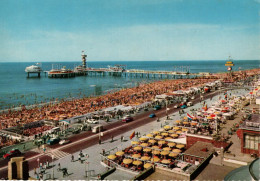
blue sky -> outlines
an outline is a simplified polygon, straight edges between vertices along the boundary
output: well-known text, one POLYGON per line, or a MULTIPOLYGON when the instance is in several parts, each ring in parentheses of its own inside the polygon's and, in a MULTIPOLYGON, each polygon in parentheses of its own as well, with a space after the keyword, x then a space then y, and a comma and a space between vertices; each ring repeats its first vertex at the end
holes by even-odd
POLYGON ((260 60, 259 49, 259 15, 260 0, 0 0, 0 62, 17 61, 80 61, 81 50, 85 50, 90 61, 114 60, 224 60, 230 55, 236 60, 260 60))

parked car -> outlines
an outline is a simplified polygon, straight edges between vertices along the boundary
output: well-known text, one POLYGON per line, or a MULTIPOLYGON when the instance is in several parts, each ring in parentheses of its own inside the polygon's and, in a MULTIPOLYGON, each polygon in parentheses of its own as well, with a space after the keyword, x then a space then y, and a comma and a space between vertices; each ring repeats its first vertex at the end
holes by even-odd
POLYGON ((60 139, 61 138, 55 137, 57 138, 52 138, 47 141, 48 146, 49 145, 53 145, 59 143, 60 139))
POLYGON ((70 143, 71 141, 67 139, 62 139, 59 143, 60 145, 64 145, 70 143))
POLYGON ((87 122, 91 124, 97 124, 99 122, 97 120, 93 119, 88 119, 87 122))
POLYGON ((22 154, 19 149, 13 149, 4 155, 3 156, 4 159, 9 159, 13 157, 20 156, 22 154))
POLYGON ((122 119, 122 122, 128 123, 127 122, 133 121, 133 117, 129 116, 131 115, 127 115, 122 119))
POLYGON ((158 110, 161 109, 161 105, 156 105, 154 108, 154 110, 158 110))
POLYGON ((183 109, 187 108, 187 105, 183 105, 182 104, 181 109, 183 109))
POLYGON ((153 113, 149 115, 149 119, 150 118, 156 117, 155 113, 153 113))

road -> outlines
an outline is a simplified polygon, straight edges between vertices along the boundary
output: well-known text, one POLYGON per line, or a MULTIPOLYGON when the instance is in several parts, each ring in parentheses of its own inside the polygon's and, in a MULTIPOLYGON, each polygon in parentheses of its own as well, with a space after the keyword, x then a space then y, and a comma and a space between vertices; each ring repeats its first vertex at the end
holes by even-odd
MULTIPOLYGON (((165 107, 161 109, 156 111, 148 111, 142 114, 138 115, 134 117, 134 121, 127 123, 123 123, 120 121, 115 122, 108 125, 104 126, 103 136, 102 137, 102 141, 110 140, 112 136, 114 137, 118 135, 121 135, 128 131, 129 131, 156 120, 157 118, 166 117, 166 111, 165 107), (147 117, 154 112, 156 115, 156 117, 152 118, 147 117)), ((55 144, 57 145, 48 146, 51 151, 61 151, 66 153, 71 154, 89 147, 93 145, 98 144, 98 137, 99 137, 98 133, 93 133, 89 131, 85 132, 70 137, 71 143, 65 145, 61 145, 55 144)), ((37 159, 44 160, 48 159, 49 163, 52 160, 51 153, 47 154, 39 153, 31 151, 27 151, 24 155, 26 159, 29 163, 29 169, 31 170, 38 165, 37 159)), ((7 160, 2 160, 0 163, 0 172, 1 178, 7 178, 7 160)), ((179 111, 180 108, 175 109, 174 106, 177 104, 170 104, 167 107, 170 109, 167 111, 168 115, 179 111)), ((203 94, 205 100, 206 99, 211 98, 219 93, 219 91, 215 91, 207 94, 203 94)), ((195 99, 192 101, 194 105, 200 101, 199 95, 197 95, 195 99)))

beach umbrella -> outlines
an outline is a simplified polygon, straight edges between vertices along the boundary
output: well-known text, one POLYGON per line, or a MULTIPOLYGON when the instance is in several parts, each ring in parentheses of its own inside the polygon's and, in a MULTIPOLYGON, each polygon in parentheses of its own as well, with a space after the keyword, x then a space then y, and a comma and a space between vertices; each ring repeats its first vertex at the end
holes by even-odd
POLYGON ((145 137, 144 137, 139 138, 140 141, 145 141, 149 139, 145 137))
POLYGON ((178 155, 178 153, 174 153, 172 152, 168 155, 171 157, 177 157, 178 155))
POLYGON ((161 132, 157 131, 153 131, 153 134, 159 134, 161 132))
POLYGON ((160 160, 160 158, 156 157, 155 157, 150 160, 153 162, 159 162, 160 160))
POLYGON ((164 147, 163 150, 167 151, 171 151, 171 148, 169 147, 164 147))
POLYGON ((164 132, 165 133, 161 133, 162 136, 168 136, 168 133, 164 132))
POLYGON ((156 155, 160 154, 160 151, 158 150, 154 150, 153 149, 152 154, 156 155))
POLYGON ((170 136, 174 138, 178 137, 180 135, 176 134, 171 134, 170 136))
POLYGON ((183 152, 179 149, 173 149, 172 152, 179 153, 183 152))
POLYGON ((135 149, 133 150, 138 151, 142 150, 142 147, 141 146, 137 146, 133 148, 135 149))
POLYGON ((132 157, 135 158, 140 158, 142 156, 139 154, 133 154, 132 157))
POLYGON ((148 156, 145 156, 141 157, 141 159, 142 160, 146 161, 151 159, 152 158, 148 156))
POLYGON ((120 156, 124 155, 124 152, 123 151, 119 151, 115 153, 117 154, 115 155, 120 156))
POLYGON ((181 127, 175 127, 172 129, 177 130, 181 129, 179 128, 181 127))
POLYGON ((176 131, 177 134, 181 134, 183 132, 179 130, 180 131, 176 131))
POLYGON ((192 122, 191 125, 193 126, 195 126, 199 123, 195 122, 192 122))
POLYGON ((162 150, 160 154, 164 156, 169 154, 169 151, 165 150, 163 150, 163 152, 162 150))
POLYGON ((171 129, 171 126, 167 125, 165 126, 164 127, 165 130, 171 129))
POLYGON ((151 149, 149 148, 144 148, 143 151, 146 152, 151 152, 151 149))
POLYGON ((163 140, 161 140, 157 142, 159 143, 157 144, 161 145, 167 143, 163 140))
POLYGON ((169 140, 173 138, 171 137, 166 137, 165 140, 169 140))
POLYGON ((154 144, 152 143, 154 143, 157 141, 152 139, 147 142, 154 144))
POLYGON ((164 159, 160 162, 164 164, 168 164, 172 161, 165 159, 164 159))
POLYGON ((110 155, 106 158, 113 160, 117 157, 114 155, 110 155))
POLYGON ((185 145, 179 144, 177 144, 176 147, 177 148, 181 149, 185 147, 185 145))
POLYGON ((142 161, 138 160, 136 160, 132 163, 137 166, 138 166, 142 164, 142 161))
POLYGON ((183 128, 182 131, 185 132, 189 130, 187 128, 183 128))
POLYGON ((183 119, 187 120, 189 118, 185 117, 183 119))
POLYGON ((213 119, 213 117, 209 116, 208 115, 207 119, 213 119))
POLYGON ((152 134, 147 134, 146 137, 153 138, 154 135, 152 134))
POLYGON ((127 158, 126 157, 123 161, 124 164, 128 164, 132 163, 132 159, 127 158))
POLYGON ((159 146, 155 145, 151 147, 154 149, 160 149, 159 146))
POLYGON ((148 143, 142 143, 141 146, 146 147, 148 146, 148 143))
POLYGON ((152 167, 152 164, 150 163, 146 163, 144 166, 145 169, 152 167))
POLYGON ((132 141, 131 144, 134 145, 138 145, 140 143, 137 141, 132 141))
POLYGON ((177 120, 175 121, 177 124, 181 122, 180 120, 177 120))
POLYGON ((186 125, 190 123, 185 121, 182 123, 186 125))
POLYGON ((176 146, 176 143, 172 142, 169 142, 167 145, 170 147, 172 147, 176 146))
POLYGON ((162 136, 158 135, 154 138, 157 139, 162 139, 162 136))
POLYGON ((171 133, 175 133, 175 130, 170 130, 167 132, 171 133))

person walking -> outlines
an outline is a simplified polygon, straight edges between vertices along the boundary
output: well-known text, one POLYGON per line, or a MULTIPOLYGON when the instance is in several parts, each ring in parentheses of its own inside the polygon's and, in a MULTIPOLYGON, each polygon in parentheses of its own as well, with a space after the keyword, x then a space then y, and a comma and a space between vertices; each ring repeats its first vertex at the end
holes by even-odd
POLYGON ((111 139, 111 144, 114 140, 112 139, 114 138, 112 134, 111 139))
POLYGON ((74 155, 72 153, 71 158, 71 162, 74 162, 74 155))

